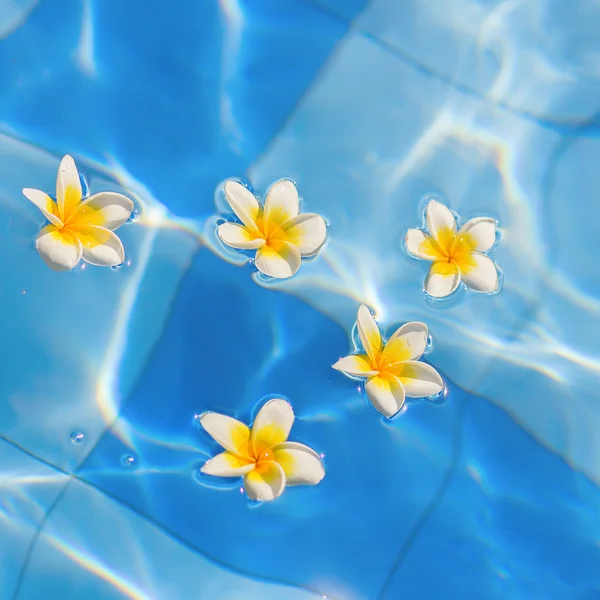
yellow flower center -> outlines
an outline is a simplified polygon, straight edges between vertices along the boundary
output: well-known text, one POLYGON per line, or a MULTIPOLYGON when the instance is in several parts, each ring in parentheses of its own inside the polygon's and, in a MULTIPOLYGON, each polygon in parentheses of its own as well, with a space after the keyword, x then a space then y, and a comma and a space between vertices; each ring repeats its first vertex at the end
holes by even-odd
POLYGON ((457 268, 466 273, 475 266, 472 254, 476 247, 476 241, 470 233, 462 233, 458 234, 449 228, 445 228, 438 231, 436 238, 429 236, 421 243, 419 250, 432 258, 436 264, 436 272, 450 274, 455 272, 457 268))
POLYGON ((281 245, 281 242, 289 241, 286 232, 281 227, 280 223, 274 220, 265 220, 261 209, 261 211, 255 221, 257 231, 250 231, 252 239, 265 239, 266 245, 276 250, 280 249, 281 245))

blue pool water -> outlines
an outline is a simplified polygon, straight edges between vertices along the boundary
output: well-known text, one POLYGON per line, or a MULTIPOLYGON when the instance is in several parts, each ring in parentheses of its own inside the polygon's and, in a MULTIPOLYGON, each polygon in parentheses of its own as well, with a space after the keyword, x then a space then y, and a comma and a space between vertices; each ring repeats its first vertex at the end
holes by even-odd
POLYGON ((146 3, 139 0, 0 0, 0 247, 2 251, 0 421, 0 599, 215 600, 600 599, 600 407, 600 286, 596 264, 600 216, 598 127, 600 7, 594 1, 501 0, 213 0, 146 3), (327 473, 320 485, 292 487, 274 502, 251 506, 240 492, 240 482, 214 484, 199 469, 220 449, 197 424, 196 416, 210 409, 250 422, 261 402, 274 395, 288 399, 297 415, 291 436, 323 454, 327 473), (326 247, 291 279, 272 282, 256 276, 246 257, 226 250, 214 234, 222 202, 214 190, 229 176, 247 181, 261 197, 273 181, 286 176, 297 182, 305 210, 323 215, 330 225, 326 247), (117 190, 135 199, 138 216, 119 230, 128 260, 119 270, 87 266, 64 274, 49 270, 34 248, 43 217, 21 194, 23 186, 53 191, 60 158, 69 152, 94 191, 117 190), (434 343, 427 357, 447 382, 447 394, 438 401, 416 400, 395 420, 385 421, 356 390, 358 384, 330 367, 351 348, 350 334, 360 303, 370 306, 387 332, 407 320, 427 322, 434 343), (493 296, 462 291, 446 303, 432 302, 421 289, 427 267, 407 256, 401 241, 407 229, 419 225, 426 196, 440 196, 464 218, 490 215, 498 220, 503 236, 492 256, 503 272, 503 290, 493 296))

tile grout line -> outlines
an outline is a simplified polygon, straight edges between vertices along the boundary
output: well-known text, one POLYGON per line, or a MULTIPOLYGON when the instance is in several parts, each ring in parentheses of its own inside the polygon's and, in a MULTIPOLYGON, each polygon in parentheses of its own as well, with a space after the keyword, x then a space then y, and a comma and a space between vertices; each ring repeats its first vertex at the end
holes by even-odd
MULTIPOLYGON (((121 404, 117 415, 110 424, 106 425, 99 435, 95 443, 81 460, 77 463, 72 472, 66 470, 36 455, 3 435, 0 435, 1 439, 33 458, 49 467, 67 475, 69 478, 53 502, 46 511, 35 532, 29 544, 18 575, 12 600, 17 600, 34 550, 41 533, 52 513, 66 492, 73 479, 84 482, 89 485, 87 481, 80 477, 77 472, 96 449, 107 434, 120 418, 121 412, 128 404, 134 391, 140 384, 141 379, 148 368, 152 357, 155 353, 162 338, 172 314, 173 304, 188 273, 190 267, 200 250, 199 246, 190 258, 190 264, 179 280, 170 303, 163 328, 149 352, 145 365, 141 368, 138 378, 132 385, 126 400, 121 404)), ((155 525, 159 525, 154 520, 149 519, 155 525)))
MULTIPOLYGON (((384 600, 385 595, 396 574, 401 567, 428 520, 433 516, 447 492, 458 470, 462 458, 463 444, 463 421, 465 406, 464 399, 457 411, 455 426, 456 428, 453 433, 453 460, 444 477, 438 489, 410 531, 400 550, 398 555, 387 576, 378 595, 376 600, 384 600)), ((526 324, 539 310, 539 303, 528 310, 513 328, 508 343, 513 343, 516 337, 526 324)), ((499 355, 500 350, 490 358, 487 366, 476 379, 475 384, 484 379, 492 364, 495 356, 499 355)), ((502 409, 496 402, 462 387, 457 386, 461 390, 466 392, 470 395, 488 402, 502 409)))
POLYGON ((22 587, 27 568, 33 554, 34 549, 38 539, 47 521, 55 507, 66 492, 68 487, 72 481, 74 475, 65 470, 38 456, 0 433, 0 439, 14 448, 22 452, 27 456, 51 469, 67 476, 67 480, 60 490, 53 502, 49 505, 35 530, 31 539, 27 547, 26 552, 17 577, 12 595, 12 600, 16 600, 22 587))
POLYGON ((347 42, 348 38, 354 31, 354 24, 358 14, 354 19, 348 20, 342 17, 338 14, 325 8, 312 0, 300 0, 304 5, 311 8, 333 20, 340 21, 346 26, 345 32, 338 40, 323 61, 312 79, 302 93, 294 106, 282 121, 281 124, 271 137, 262 150, 253 160, 251 164, 245 169, 246 176, 250 179, 250 175, 255 168, 269 152, 296 114, 303 106, 314 89, 320 82, 332 63, 341 51, 347 42))
POLYGON ((393 580, 423 529, 440 504, 454 478, 459 466, 462 450, 462 418, 466 400, 462 398, 457 409, 457 413, 454 419, 452 435, 452 461, 445 473, 439 486, 411 528, 397 555, 377 596, 376 600, 383 600, 393 580))
MULTIPOLYGON (((411 54, 396 47, 375 34, 360 27, 353 27, 355 31, 407 65, 429 77, 444 84, 458 92, 480 100, 493 107, 499 108, 515 116, 562 135, 571 135, 575 132, 586 129, 591 126, 600 125, 600 115, 594 113, 589 118, 582 120, 560 120, 543 117, 527 110, 517 108, 506 102, 492 99, 487 95, 451 77, 420 61, 411 54)), ((322 5, 316 0, 301 0, 321 12, 344 22, 350 22, 345 17, 331 9, 322 5)), ((368 3, 351 21, 351 29, 358 17, 368 7, 368 3)))
MULTIPOLYGON (((75 473, 71 473, 58 467, 20 446, 1 434, 0 439, 16 449, 22 452, 32 459, 68 477, 68 479, 42 519, 27 550, 26 557, 31 558, 35 544, 51 513, 56 507, 73 481, 77 481, 83 485, 94 490, 118 505, 130 511, 159 531, 166 535, 175 542, 199 556, 204 557, 207 561, 232 573, 256 581, 301 589, 321 596, 324 592, 310 587, 280 579, 261 576, 234 566, 213 557, 152 517, 134 505, 111 493, 89 480, 75 473)), ((24 569, 20 572, 13 596, 13 600, 17 598, 23 583, 24 569)), ((328 593, 328 599, 335 600, 328 593)))

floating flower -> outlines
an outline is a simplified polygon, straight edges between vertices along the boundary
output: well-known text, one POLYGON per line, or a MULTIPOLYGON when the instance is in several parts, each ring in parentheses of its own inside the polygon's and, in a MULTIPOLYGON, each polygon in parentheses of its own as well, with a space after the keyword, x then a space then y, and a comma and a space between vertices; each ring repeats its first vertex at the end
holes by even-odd
POLYGON ((267 402, 259 411, 251 429, 241 422, 228 416, 212 412, 203 413, 200 418, 200 423, 213 439, 226 450, 205 463, 201 470, 204 473, 220 477, 244 477, 244 486, 246 493, 251 500, 268 501, 276 498, 281 495, 285 487, 304 484, 309 485, 316 485, 323 479, 325 472, 321 459, 315 451, 304 444, 286 441, 294 421, 294 415, 291 405, 283 399, 274 399, 267 402))
POLYGON ((437 395, 444 389, 443 380, 433 367, 423 362, 419 362, 426 348, 428 339, 428 329, 424 323, 410 322, 397 329, 385 344, 376 322, 368 308, 362 304, 358 310, 357 327, 360 340, 366 354, 353 354, 342 358, 334 364, 333 368, 342 372, 348 376, 366 379, 365 389, 367 396, 375 408, 386 417, 391 417, 403 407, 406 397, 419 398, 437 395))
POLYGON ((426 210, 427 233, 420 229, 409 229, 405 238, 406 249, 412 256, 433 262, 425 281, 425 291, 434 298, 443 298, 454 292, 462 281, 470 288, 479 292, 495 292, 498 288, 498 272, 495 264, 485 253, 491 250, 496 241, 496 222, 493 218, 480 217, 469 220, 458 230, 454 216, 446 206, 435 200, 429 200, 426 210))
POLYGON ((267 192, 264 208, 260 206, 255 196, 240 183, 234 180, 227 180, 224 187, 226 199, 241 223, 223 223, 216 230, 221 241, 231 247, 244 250, 256 250, 255 265, 265 275, 276 278, 288 278, 295 274, 299 267, 302 258, 316 254, 326 240, 326 224, 322 217, 314 213, 299 214, 299 201, 297 189, 292 180, 282 179, 273 184, 267 192))
POLYGON ((121 194, 110 192, 101 192, 83 200, 81 182, 73 158, 67 155, 61 161, 57 177, 56 202, 47 194, 40 190, 25 188, 22 193, 39 208, 49 223, 42 228, 36 240, 36 249, 49 267, 57 271, 73 269, 82 259, 88 263, 100 266, 115 266, 124 262, 125 254, 121 241, 113 231, 117 229, 129 219, 134 207, 133 201, 121 194))

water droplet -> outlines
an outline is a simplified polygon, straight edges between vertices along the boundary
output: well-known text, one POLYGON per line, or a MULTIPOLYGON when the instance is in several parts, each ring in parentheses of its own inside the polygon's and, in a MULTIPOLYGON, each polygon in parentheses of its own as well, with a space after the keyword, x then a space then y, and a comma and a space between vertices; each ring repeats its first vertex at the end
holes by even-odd
POLYGON ((424 355, 426 355, 433 351, 433 343, 432 336, 430 335, 428 335, 426 345, 426 347, 424 351, 424 355))
POLYGON ((123 265, 123 263, 122 263, 118 265, 114 265, 110 267, 113 271, 117 271, 121 269, 123 265))
POLYGON ((128 222, 133 222, 139 216, 139 212, 138 209, 134 209, 131 214, 127 221, 128 222))
POLYGON ((121 462, 123 466, 130 467, 134 465, 136 461, 134 456, 130 454, 124 454, 121 459, 121 462))
POLYGON ((80 444, 84 441, 85 437, 84 433, 83 433, 79 431, 72 431, 70 435, 70 439, 72 443, 76 444, 80 444))
POLYGON ((22 290, 21 294, 24 295, 26 294, 26 290, 22 290))

